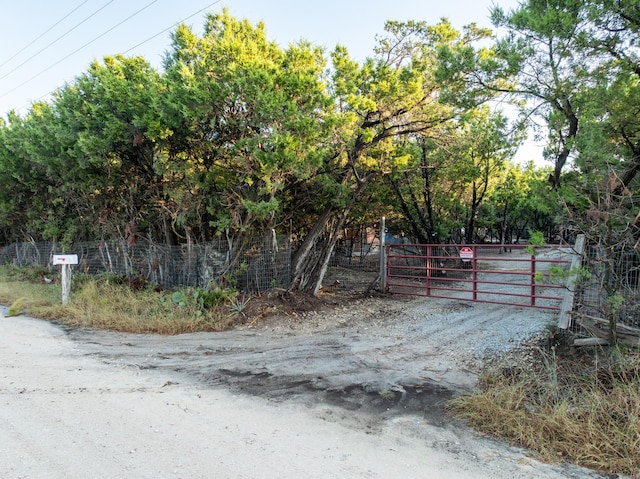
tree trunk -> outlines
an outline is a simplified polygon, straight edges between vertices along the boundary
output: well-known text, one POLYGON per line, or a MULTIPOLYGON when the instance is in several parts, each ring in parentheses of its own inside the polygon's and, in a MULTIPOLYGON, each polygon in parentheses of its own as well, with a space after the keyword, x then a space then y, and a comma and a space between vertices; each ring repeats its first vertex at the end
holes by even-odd
POLYGON ((309 278, 316 266, 316 262, 313 259, 313 249, 318 242, 331 219, 334 209, 333 205, 329 204, 316 221, 312 229, 306 236, 302 244, 293 257, 292 266, 292 277, 290 289, 295 289, 306 290, 309 280, 309 278))
POLYGON ((423 199, 427 213, 428 225, 429 225, 428 230, 431 234, 428 243, 439 243, 440 239, 436 229, 436 224, 432 198, 432 180, 430 172, 430 166, 428 163, 427 151, 423 142, 422 147, 422 155, 421 159, 422 165, 423 191, 423 199))
POLYGON ((564 138, 561 132, 559 133, 563 145, 562 149, 555 159, 555 162, 553 176, 549 178, 551 184, 554 189, 557 189, 560 185, 560 177, 563 169, 571 152, 570 142, 577 136, 579 121, 569 101, 565 100, 560 110, 565 116, 569 124, 569 126, 566 138, 564 138))
MULTIPOLYGON (((632 157, 623 174, 621 179, 622 187, 628 187, 630 183, 635 177, 640 169, 640 143, 635 143, 633 146, 633 153, 632 157)), ((616 191, 619 195, 622 191, 616 191)), ((618 189, 621 190, 621 188, 618 189)))
POLYGON ((465 240, 468 245, 473 243, 475 224, 475 220, 477 205, 477 189, 476 184, 477 183, 473 182, 472 189, 472 199, 470 207, 469 216, 467 222, 465 234, 466 237, 465 240))
POLYGON ((397 199, 400 203, 400 207, 404 215, 410 226, 414 237, 418 243, 426 243, 431 242, 428 240, 429 236, 424 227, 424 222, 422 219, 421 212, 411 207, 411 206, 404 197, 397 181, 390 177, 389 178, 389 183, 392 187, 397 199))
MULTIPOLYGON (((508 221, 508 205, 509 203, 507 199, 504 206, 500 232, 500 244, 502 245, 505 252, 507 251, 506 244, 508 229, 507 225, 508 221)), ((511 243, 510 233, 509 235, 509 243, 511 243)))
POLYGON ((327 206, 316 222, 293 259, 293 275, 290 289, 296 289, 309 292, 315 296, 319 291, 340 233, 355 202, 366 186, 368 178, 359 180, 348 204, 336 215, 337 208, 331 203, 327 206), (327 233, 323 244, 319 251, 314 251, 314 248, 323 237, 323 233, 327 233))

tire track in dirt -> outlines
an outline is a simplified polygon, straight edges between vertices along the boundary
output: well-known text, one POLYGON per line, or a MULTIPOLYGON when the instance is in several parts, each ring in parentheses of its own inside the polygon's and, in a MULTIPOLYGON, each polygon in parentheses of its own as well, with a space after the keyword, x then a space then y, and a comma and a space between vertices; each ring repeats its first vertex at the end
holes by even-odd
POLYGON ((164 369, 188 375, 211 387, 221 387, 275 401, 295 400, 310 404, 328 404, 375 416, 412 413, 432 418, 436 422, 443 422, 442 403, 458 394, 467 392, 476 385, 478 371, 484 358, 504 353, 533 337, 545 334, 545 326, 553 317, 542 311, 450 300, 418 299, 369 298, 335 310, 307 314, 302 318, 272 318, 254 327, 242 327, 228 332, 187 334, 171 337, 136 335, 72 329, 67 332, 86 352, 106 362, 144 369, 164 369))

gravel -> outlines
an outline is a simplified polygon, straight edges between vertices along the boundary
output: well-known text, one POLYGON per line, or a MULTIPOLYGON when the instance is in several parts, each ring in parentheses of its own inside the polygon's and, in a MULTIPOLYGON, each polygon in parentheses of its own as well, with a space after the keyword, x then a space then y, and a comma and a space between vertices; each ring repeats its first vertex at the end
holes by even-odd
POLYGON ((554 321, 554 314, 540 310, 439 299, 376 296, 351 300, 348 305, 291 316, 275 316, 222 333, 197 333, 168 337, 76 329, 61 330, 46 323, 24 318, 6 318, 0 345, 1 372, 8 386, 0 391, 4 404, 0 425, 0 440, 13 438, 0 471, 10 471, 2 477, 40 477, 87 477, 82 464, 101 463, 109 477, 123 477, 124 472, 139 477, 305 477, 421 477, 522 479, 539 478, 596 478, 598 474, 565 464, 545 465, 520 450, 479 435, 442 412, 445 401, 475 389, 483 364, 547 334, 547 326, 554 321), (55 445, 72 443, 77 453, 69 455, 55 445), (43 444, 39 431, 48 431, 43 444), (70 441, 76 434, 86 439, 70 441))

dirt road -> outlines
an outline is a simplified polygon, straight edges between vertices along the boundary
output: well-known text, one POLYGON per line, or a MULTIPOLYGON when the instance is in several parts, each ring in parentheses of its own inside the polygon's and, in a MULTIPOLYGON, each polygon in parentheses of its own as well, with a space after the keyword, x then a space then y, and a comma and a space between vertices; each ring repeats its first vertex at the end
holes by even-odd
POLYGON ((442 402, 475 386, 477 367, 483 357, 500 353, 541 332, 554 317, 545 312, 450 301, 371 298, 357 301, 337 311, 309 314, 301 318, 273 318, 258 325, 221 333, 184 335, 173 337, 122 334, 63 328, 27 317, 0 318, 0 477, 7 478, 302 478, 591 478, 600 476, 581 468, 539 463, 523 451, 483 437, 442 414, 442 402))

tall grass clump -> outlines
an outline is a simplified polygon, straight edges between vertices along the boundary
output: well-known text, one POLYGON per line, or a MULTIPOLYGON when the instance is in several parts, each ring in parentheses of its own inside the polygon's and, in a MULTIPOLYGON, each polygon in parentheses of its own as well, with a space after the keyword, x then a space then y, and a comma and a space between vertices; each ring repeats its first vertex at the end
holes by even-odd
POLYGON ((472 395, 456 398, 447 405, 453 415, 465 419, 471 426, 488 434, 535 451, 541 459, 550 462, 564 460, 608 474, 625 474, 635 477, 640 473, 640 352, 615 350, 592 356, 587 363, 583 358, 570 368, 553 354, 541 353, 538 368, 513 367, 496 368, 481 377, 481 390, 472 395))
POLYGON ((169 298, 175 298, 176 293, 155 291, 151 289, 134 290, 128 286, 89 280, 73 295, 73 299, 67 307, 65 322, 79 326, 135 333, 176 334, 201 331, 220 331, 228 328, 234 321, 224 308, 218 307, 201 308, 194 305, 177 303, 169 298))
POLYGON ((123 278, 106 275, 95 277, 78 276, 73 278, 71 300, 67 305, 61 305, 61 286, 49 271, 11 268, 0 268, 0 303, 19 305, 24 314, 44 319, 55 320, 68 325, 135 333, 174 334, 202 331, 219 331, 229 328, 239 316, 232 311, 232 305, 236 295, 235 291, 214 287, 206 289, 188 289, 170 292, 156 290, 136 282, 134 286, 123 278))

